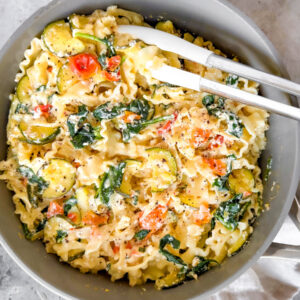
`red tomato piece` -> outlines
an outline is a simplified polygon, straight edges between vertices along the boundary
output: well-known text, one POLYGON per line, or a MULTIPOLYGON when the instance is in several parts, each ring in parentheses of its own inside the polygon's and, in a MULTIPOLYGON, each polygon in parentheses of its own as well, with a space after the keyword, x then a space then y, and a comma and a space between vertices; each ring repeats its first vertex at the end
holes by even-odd
POLYGON ((64 214, 64 210, 62 205, 56 201, 51 201, 49 205, 47 213, 47 217, 48 219, 52 217, 53 216, 58 215, 62 215, 64 214))
POLYGON ((107 59, 107 68, 109 71, 113 71, 116 70, 119 65, 120 65, 121 61, 121 56, 119 55, 115 55, 117 56, 113 56, 107 59))
POLYGON ((165 206, 159 205, 151 211, 146 215, 144 216, 142 215, 139 220, 139 224, 142 229, 145 229, 150 230, 154 232, 158 230, 163 226, 164 220, 167 214, 168 208, 165 206))
POLYGON ((68 213, 67 217, 73 222, 77 222, 78 220, 78 214, 74 212, 69 212, 71 213, 68 213))
POLYGON ((224 142, 224 136, 217 134, 212 140, 209 144, 208 147, 210 149, 217 148, 221 146, 224 142))
POLYGON ((40 115, 42 115, 46 117, 46 118, 49 117, 49 113, 52 107, 52 105, 50 104, 44 105, 40 104, 42 105, 37 105, 34 109, 34 111, 40 115))
POLYGON ((71 71, 80 77, 84 79, 88 79, 89 78, 93 75, 99 70, 101 69, 100 65, 97 59, 94 55, 85 53, 82 53, 77 55, 69 57, 69 63, 71 71))
POLYGON ((211 169, 212 169, 215 174, 220 176, 224 176, 226 173, 227 166, 225 162, 220 159, 208 158, 204 158, 204 163, 208 164, 211 169))
POLYGON ((199 147, 203 144, 207 142, 210 136, 211 132, 211 130, 207 130, 199 128, 195 129, 194 129, 192 133, 192 137, 191 142, 194 147, 199 147))
POLYGON ((119 70, 116 74, 116 72, 111 72, 113 73, 108 72, 105 70, 104 69, 103 74, 108 81, 118 81, 122 78, 121 77, 120 71, 119 70))
POLYGON ((94 225, 96 226, 106 224, 108 220, 108 216, 107 214, 99 215, 91 211, 90 211, 86 213, 82 219, 82 222, 86 225, 94 225))
POLYGON ((245 191, 244 193, 243 191, 243 197, 246 198, 252 194, 253 193, 249 191, 245 191))
POLYGON ((165 135, 166 133, 170 131, 173 124, 176 120, 178 116, 178 113, 176 112, 173 113, 174 117, 173 119, 166 122, 163 126, 158 129, 158 133, 161 135, 165 135))

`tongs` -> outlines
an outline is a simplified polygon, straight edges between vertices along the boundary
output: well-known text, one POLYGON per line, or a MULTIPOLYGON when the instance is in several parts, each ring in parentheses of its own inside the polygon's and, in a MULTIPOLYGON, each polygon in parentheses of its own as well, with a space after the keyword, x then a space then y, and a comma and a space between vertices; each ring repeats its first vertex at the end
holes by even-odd
MULTIPOLYGON (((129 34, 136 38, 141 40, 148 44, 157 46, 162 50, 177 53, 180 57, 185 58, 208 67, 212 67, 261 83, 269 85, 291 94, 300 96, 300 85, 289 80, 257 70, 253 68, 218 55, 211 51, 193 44, 174 35, 155 29, 141 26, 129 25, 121 25, 117 28, 119 32, 129 34)), ((193 73, 189 72, 164 64, 161 68, 151 71, 153 77, 161 81, 191 89, 198 91, 203 91, 211 93, 243 103, 244 104, 254 106, 300 121, 300 109, 286 104, 257 95, 249 93, 233 87, 209 80, 193 73)))

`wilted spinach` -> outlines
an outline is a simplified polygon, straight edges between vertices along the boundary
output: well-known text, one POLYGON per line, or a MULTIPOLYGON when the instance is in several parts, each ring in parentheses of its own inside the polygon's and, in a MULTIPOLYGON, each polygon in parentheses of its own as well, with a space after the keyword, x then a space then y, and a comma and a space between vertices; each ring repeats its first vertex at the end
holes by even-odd
POLYGON ((243 132, 244 124, 243 126, 242 122, 234 113, 226 111, 225 118, 226 116, 228 126, 227 131, 229 133, 239 138, 242 136, 243 132))
POLYGON ((126 109, 126 105, 123 104, 123 103, 116 105, 111 104, 113 103, 107 102, 106 103, 99 106, 94 110, 93 114, 96 119, 100 121, 104 120, 108 120, 113 119, 122 114, 126 109))
POLYGON ((237 87, 238 85, 239 76, 233 74, 229 74, 226 79, 226 85, 234 87, 237 87))
POLYGON ((73 208, 72 207, 76 205, 77 203, 77 199, 73 197, 71 197, 71 198, 64 202, 63 209, 64 207, 64 215, 67 216, 69 211, 73 208))
POLYGON ((219 191, 228 191, 228 179, 230 174, 232 170, 232 163, 236 158, 237 157, 233 154, 227 157, 227 170, 225 175, 223 176, 218 176, 214 181, 212 185, 213 187, 217 187, 219 191))
POLYGON ((147 236, 150 231, 151 230, 144 229, 142 230, 141 230, 134 235, 134 238, 138 240, 142 240, 147 236))
MULTIPOLYGON (((240 202, 242 199, 243 195, 242 194, 238 194, 234 196, 234 197, 227 201, 222 202, 214 214, 214 219, 213 223, 216 220, 222 223, 226 228, 230 230, 234 230, 237 226, 238 225, 238 221, 242 218, 246 210, 243 209, 244 205, 250 205, 246 203, 242 204, 240 202)), ((214 227, 213 225, 212 228, 214 227)))
POLYGON ((41 177, 36 175, 32 169, 24 165, 20 165, 17 170, 22 176, 28 180, 27 187, 27 192, 30 203, 36 208, 43 192, 48 186, 49 184, 41 177))
POLYGON ((195 267, 192 267, 187 275, 189 277, 195 274, 199 276, 200 275, 209 270, 210 268, 211 263, 213 263, 219 265, 219 264, 216 260, 210 259, 205 258, 201 256, 196 256, 199 262, 198 263, 195 267))
POLYGON ((57 230, 56 241, 58 243, 62 243, 62 242, 68 235, 69 234, 65 231, 61 230, 57 230))
POLYGON ((159 84, 155 84, 151 85, 153 86, 153 91, 151 97, 152 98, 156 97, 155 96, 156 91, 162 87, 164 86, 171 87, 178 87, 178 86, 168 83, 163 83, 159 84))
POLYGON ((33 114, 31 113, 30 113, 29 108, 29 106, 25 104, 21 103, 18 103, 17 105, 14 113, 16 114, 33 114))
POLYGON ((109 205, 110 198, 113 193, 119 188, 122 182, 124 172, 126 164, 126 162, 120 162, 116 167, 114 166, 110 166, 108 172, 106 172, 102 175, 99 188, 97 192, 97 195, 104 204, 109 205))

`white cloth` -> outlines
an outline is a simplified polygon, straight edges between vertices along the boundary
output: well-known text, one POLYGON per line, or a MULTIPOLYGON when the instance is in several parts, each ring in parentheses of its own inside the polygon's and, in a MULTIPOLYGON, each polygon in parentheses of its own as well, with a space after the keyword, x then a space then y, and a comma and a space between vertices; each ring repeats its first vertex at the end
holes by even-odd
MULTIPOLYGON (((296 300, 300 300, 300 263, 281 259, 261 258, 254 266, 225 288, 207 299, 209 300, 279 300, 286 300, 291 299, 296 300)), ((300 233, 289 217, 288 217, 274 241, 280 243, 298 245, 300 245, 300 233)))

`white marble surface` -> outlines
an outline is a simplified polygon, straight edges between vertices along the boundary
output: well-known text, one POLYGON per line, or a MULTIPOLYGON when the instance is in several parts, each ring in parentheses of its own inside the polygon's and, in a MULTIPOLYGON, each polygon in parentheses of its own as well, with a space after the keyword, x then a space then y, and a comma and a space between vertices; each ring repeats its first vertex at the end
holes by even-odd
MULTIPOLYGON (((266 34, 278 50, 281 57, 292 79, 300 83, 300 57, 299 53, 300 49, 300 0, 230 0, 230 2, 238 7, 245 13, 251 17, 256 23, 266 34)), ((57 300, 62 299, 47 290, 34 281, 18 267, 0 245, 0 300, 34 300, 42 299, 57 300)), ((35 11, 40 7, 45 5, 51 1, 47 0, 0 0, 0 10, 1 14, 0 23, 0 47, 4 44, 17 27, 35 11)), ((285 237, 285 232, 295 230, 294 226, 288 219, 277 237, 277 241, 284 241, 285 237)), ((279 299, 275 296, 280 294, 285 295, 283 291, 274 291, 270 290, 270 296, 259 299, 279 299)), ((232 299, 227 291, 213 297, 213 299, 232 299)), ((252 271, 251 269, 242 276, 246 278, 252 271)), ((300 300, 300 296, 295 295, 293 299, 300 300)), ((294 244, 300 244, 300 239, 294 244)), ((259 269, 259 263, 254 268, 259 269)), ((290 267, 287 262, 285 268, 290 267)))

